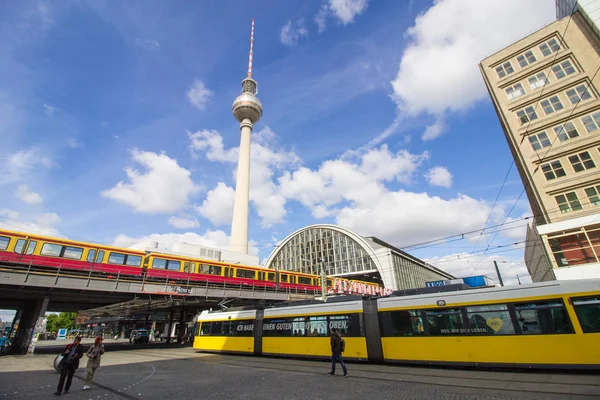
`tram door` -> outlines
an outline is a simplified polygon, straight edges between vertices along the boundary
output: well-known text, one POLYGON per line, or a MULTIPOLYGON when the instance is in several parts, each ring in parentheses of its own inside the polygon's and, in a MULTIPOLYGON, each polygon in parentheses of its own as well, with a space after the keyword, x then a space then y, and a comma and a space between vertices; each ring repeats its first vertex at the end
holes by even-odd
POLYGON ((24 262, 28 262, 33 261, 34 257, 33 256, 35 249, 37 245, 37 240, 32 240, 27 237, 24 238, 19 238, 16 243, 13 251, 18 255, 18 260, 24 262))

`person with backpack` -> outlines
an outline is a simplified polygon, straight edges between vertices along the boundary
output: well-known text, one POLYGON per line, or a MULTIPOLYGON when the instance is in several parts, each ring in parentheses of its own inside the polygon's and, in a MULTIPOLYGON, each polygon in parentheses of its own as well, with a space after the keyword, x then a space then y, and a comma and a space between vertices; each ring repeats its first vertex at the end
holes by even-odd
POLYGON ((62 354, 63 358, 60 363, 60 377, 58 386, 55 395, 60 396, 63 390, 63 386, 65 382, 65 378, 67 378, 66 384, 64 387, 64 394, 68 393, 71 385, 73 375, 79 366, 79 361, 83 356, 83 347, 81 344, 81 337, 77 336, 72 343, 68 344, 62 354))
POLYGON ((330 376, 335 376, 336 362, 338 359, 344 371, 344 377, 347 378, 348 374, 347 369, 343 360, 342 354, 345 350, 345 341, 341 337, 339 333, 335 328, 331 330, 330 342, 332 354, 332 362, 331 371, 326 374, 330 376))

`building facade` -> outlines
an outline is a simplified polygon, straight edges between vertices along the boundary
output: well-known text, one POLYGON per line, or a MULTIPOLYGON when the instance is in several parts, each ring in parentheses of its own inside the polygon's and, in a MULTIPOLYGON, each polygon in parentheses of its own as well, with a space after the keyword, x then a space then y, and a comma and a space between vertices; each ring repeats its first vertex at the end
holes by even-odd
POLYGON ((387 289, 395 290, 425 287, 425 282, 439 280, 454 279, 453 276, 430 265, 375 237, 363 237, 347 229, 333 225, 320 224, 308 226, 293 233, 282 241, 266 260, 265 266, 269 268, 316 274, 320 274, 322 267, 328 276, 335 276, 380 283, 387 289))
POLYGON ((585 15, 578 11, 549 25, 490 56, 480 63, 480 69, 489 92, 526 191, 534 218, 528 230, 525 260, 533 281, 600 277, 600 142, 600 41, 585 15))

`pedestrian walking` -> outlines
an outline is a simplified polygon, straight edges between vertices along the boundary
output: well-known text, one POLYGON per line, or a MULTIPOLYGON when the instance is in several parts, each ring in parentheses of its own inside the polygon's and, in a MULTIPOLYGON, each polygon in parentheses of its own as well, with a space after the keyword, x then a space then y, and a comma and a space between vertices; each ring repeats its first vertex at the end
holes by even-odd
POLYGON ((83 390, 91 389, 89 385, 92 380, 96 370, 100 365, 101 357, 104 353, 103 338, 100 336, 96 337, 96 338, 93 346, 89 348, 86 354, 88 358, 87 367, 86 365, 87 373, 86 378, 84 383, 83 390))
POLYGON ((63 391, 63 384, 64 386, 64 394, 68 393, 72 382, 72 378, 79 365, 79 361, 83 355, 83 347, 81 344, 81 336, 76 336, 73 341, 73 343, 68 344, 62 354, 63 358, 59 364, 60 368, 60 377, 57 389, 55 395, 59 396, 63 391), (66 385, 65 384, 65 378, 67 378, 66 385))
POLYGON ((332 354, 332 360, 331 371, 326 374, 334 377, 336 366, 336 361, 339 361, 343 369, 344 377, 347 378, 348 374, 347 369, 343 360, 342 354, 345 350, 345 341, 341 337, 339 333, 335 328, 331 330, 330 342, 332 354))
POLYGON ((0 336, 0 356, 2 356, 7 342, 7 337, 3 334, 5 333, 1 333, 0 336))

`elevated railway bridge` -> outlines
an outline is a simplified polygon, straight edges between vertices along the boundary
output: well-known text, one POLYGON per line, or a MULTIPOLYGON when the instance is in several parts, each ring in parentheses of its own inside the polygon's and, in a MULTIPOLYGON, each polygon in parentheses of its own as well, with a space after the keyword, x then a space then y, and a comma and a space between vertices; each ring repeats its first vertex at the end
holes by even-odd
POLYGON ((217 308, 225 304, 232 306, 263 304, 315 298, 321 295, 319 291, 285 288, 276 288, 244 283, 237 284, 192 280, 174 279, 168 276, 162 278, 139 276, 112 274, 88 268, 75 269, 65 268, 59 263, 51 265, 37 265, 31 261, 27 263, 10 260, 6 257, 0 256, 0 309, 15 309, 17 313, 13 327, 12 345, 15 352, 23 354, 34 349, 36 336, 42 324, 46 311, 77 311, 93 309, 107 314, 142 312, 161 310, 170 312, 172 321, 173 315, 179 313, 179 322, 188 313, 195 314, 204 309, 217 308))

